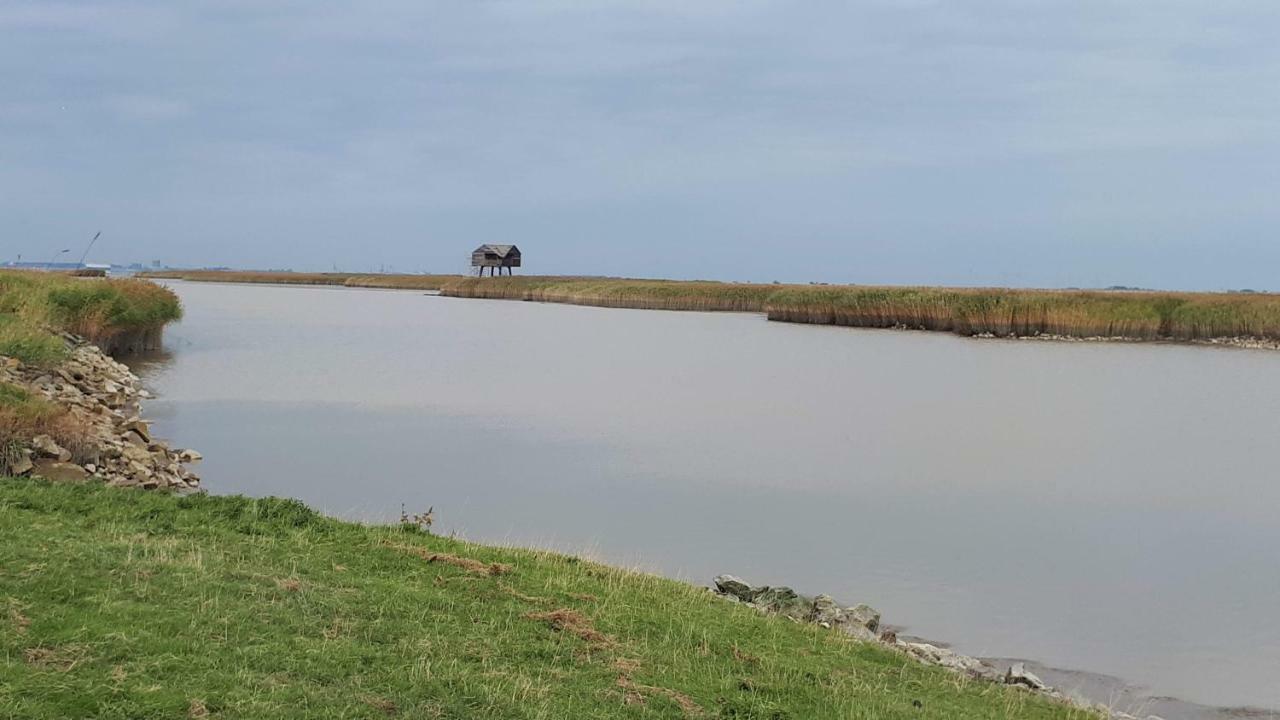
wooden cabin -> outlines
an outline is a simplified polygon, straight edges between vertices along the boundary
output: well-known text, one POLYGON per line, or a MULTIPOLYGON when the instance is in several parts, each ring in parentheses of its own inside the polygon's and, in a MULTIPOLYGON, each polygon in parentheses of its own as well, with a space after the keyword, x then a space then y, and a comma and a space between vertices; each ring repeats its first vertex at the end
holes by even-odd
POLYGON ((490 268, 490 275, 500 275, 505 267, 507 276, 512 274, 511 268, 521 267, 521 254, 519 249, 513 245, 484 244, 472 252, 471 266, 479 269, 479 275, 483 276, 486 268, 490 268))

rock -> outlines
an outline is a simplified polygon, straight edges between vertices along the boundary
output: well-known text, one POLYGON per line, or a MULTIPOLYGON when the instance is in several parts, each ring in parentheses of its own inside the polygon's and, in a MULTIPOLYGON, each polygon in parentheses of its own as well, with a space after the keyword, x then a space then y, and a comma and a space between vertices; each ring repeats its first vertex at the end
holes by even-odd
MULTIPOLYGON (((184 449, 177 452, 177 457, 180 462, 187 463, 197 462, 203 459, 202 454, 192 449, 184 449)), ((745 583, 730 576, 720 576, 731 578, 739 583, 749 591, 751 589, 745 583)))
POLYGON ((812 612, 813 600, 799 596, 792 588, 781 586, 760 588, 751 603, 765 611, 785 616, 797 620, 806 620, 812 612))
POLYGON ((814 598, 810 615, 808 620, 826 627, 834 627, 844 620, 844 611, 837 605, 832 597, 826 594, 820 594, 814 598))
POLYGON ((846 634, 858 640, 869 642, 877 640, 878 636, 873 632, 858 624, 847 622, 838 626, 837 629, 846 634))
POLYGON ((34 464, 32 474, 54 482, 81 482, 89 478, 89 474, 81 467, 72 463, 43 459, 34 464))
POLYGON ((871 641, 878 639, 876 632, 879 624, 879 613, 865 604, 849 608, 840 608, 831 596, 823 594, 814 598, 807 620, 821 625, 825 627, 839 630, 860 640, 871 641))
POLYGON ((24 453, 15 461, 10 466, 10 472, 15 476, 19 476, 24 475, 32 470, 34 466, 29 457, 24 453))
POLYGON ((129 431, 136 433, 148 445, 152 440, 148 423, 137 418, 133 418, 124 424, 123 429, 129 431))
POLYGON ((878 631, 881 616, 880 612, 869 606, 864 604, 861 604, 845 610, 846 614, 851 622, 858 624, 874 634, 878 631))
POLYGON ((1017 662, 1012 665, 1007 672, 1004 679, 1005 684, 1014 685, 1021 685, 1037 691, 1043 691, 1047 689, 1046 684, 1034 674, 1026 670, 1023 663, 1017 662))
POLYGON ((957 653, 949 649, 940 647, 927 643, 901 643, 901 647, 910 655, 927 664, 939 666, 957 672, 977 677, 990 677, 994 671, 978 659, 957 653))
MULTIPOLYGON (((717 592, 748 602, 754 599, 755 594, 751 586, 736 576, 728 575, 719 575, 714 580, 715 587, 717 592)), ((179 453, 180 460, 185 453, 192 453, 195 451, 184 450, 179 453)))
POLYGON ((104 355, 101 350, 79 338, 67 334, 68 357, 54 369, 38 370, 0 356, 0 380, 24 387, 36 397, 45 398, 61 406, 84 431, 83 437, 77 436, 74 453, 46 434, 35 439, 27 455, 15 456, 6 472, 34 474, 60 481, 76 481, 93 478, 112 485, 187 488, 198 487, 199 477, 181 468, 180 461, 197 461, 201 456, 193 451, 180 459, 177 453, 152 436, 149 424, 139 416, 139 400, 151 396, 140 388, 140 381, 128 368, 104 355))
POLYGON ((52 457, 64 462, 70 459, 71 453, 59 445, 49 435, 43 434, 34 437, 31 442, 32 448, 40 455, 46 457, 52 457))
POLYGON ((125 432, 121 437, 126 441, 136 446, 146 448, 149 444, 146 438, 132 429, 125 432))

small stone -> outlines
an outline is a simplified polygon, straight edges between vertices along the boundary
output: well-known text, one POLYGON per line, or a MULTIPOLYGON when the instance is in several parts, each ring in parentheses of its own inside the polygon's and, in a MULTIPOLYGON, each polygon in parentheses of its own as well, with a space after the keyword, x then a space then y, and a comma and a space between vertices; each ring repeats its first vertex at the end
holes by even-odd
POLYGON ((844 614, 831 596, 826 594, 820 594, 814 598, 813 604, 809 621, 828 627, 839 624, 844 620, 844 614))
POLYGON ((31 442, 31 446, 40 456, 56 458, 63 463, 71 458, 71 453, 59 445, 48 434, 42 434, 34 437, 31 442))
POLYGON ((177 457, 180 462, 187 463, 197 462, 203 459, 202 454, 192 449, 184 449, 177 452, 177 457))
POLYGON ((869 606, 864 604, 860 604, 853 607, 845 609, 845 613, 851 622, 861 626, 874 634, 878 631, 881 616, 880 612, 869 606))
POLYGON ((783 586, 759 588, 751 602, 764 611, 774 613, 797 620, 806 620, 812 611, 813 603, 812 599, 801 597, 791 588, 783 586))
POLYGON ((988 677, 994 672, 978 659, 957 653, 949 649, 940 647, 927 643, 902 643, 901 647, 909 654, 927 664, 939 666, 957 672, 977 677, 988 677))
POLYGON ((124 429, 135 433, 145 441, 144 444, 150 443, 152 439, 148 423, 137 418, 133 418, 125 423, 124 429))
POLYGON ((15 461, 10 465, 10 472, 15 476, 19 476, 24 475, 32 470, 34 466, 27 454, 23 454, 15 461))
POLYGON ((145 448, 148 447, 148 441, 142 436, 134 430, 128 430, 120 436, 126 441, 136 446, 145 448))
POLYGON ((1011 666, 1005 676, 1004 683, 1012 685, 1021 685, 1035 690, 1042 691, 1047 688, 1046 684, 1036 675, 1026 670, 1023 663, 1017 662, 1011 666))
MULTIPOLYGON (((737 598, 744 601, 749 601, 754 598, 753 588, 750 585, 736 576, 728 575, 719 575, 714 580, 715 588, 719 593, 737 598)), ((180 458, 186 453, 194 451, 184 450, 179 453, 180 458)))
POLYGON ((89 473, 83 468, 75 464, 51 460, 41 460, 35 463, 32 474, 54 482, 82 482, 89 478, 89 473))

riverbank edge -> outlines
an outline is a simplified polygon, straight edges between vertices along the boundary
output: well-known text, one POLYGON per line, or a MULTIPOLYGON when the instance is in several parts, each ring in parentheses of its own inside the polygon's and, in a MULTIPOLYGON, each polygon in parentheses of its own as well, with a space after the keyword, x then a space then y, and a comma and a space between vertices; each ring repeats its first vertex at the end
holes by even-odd
POLYGON ((302 273, 259 271, 147 271, 138 273, 138 277, 153 280, 167 279, 194 282, 209 282, 295 286, 318 286, 437 291, 449 283, 464 279, 464 276, 446 275, 434 275, 347 273, 302 273))
POLYGON ((637 281, 617 279, 515 277, 486 279, 468 278, 441 287, 441 297, 556 303, 608 308, 764 314, 769 321, 856 328, 940 332, 974 338, 1088 342, 1172 344, 1280 350, 1280 296, 1264 294, 1097 291, 1016 289, 766 285, 681 281, 637 281), (1244 327, 1251 324, 1266 325, 1270 333, 1206 333, 1206 327, 1244 327))
MULTIPOLYGON (((192 640, 226 630, 208 614, 219 591, 192 577, 173 579, 173 594, 159 591, 164 576, 184 568, 225 584, 253 617, 269 608, 323 610, 310 622, 284 624, 261 643, 316 636, 320 646, 336 649, 361 621, 339 602, 369 606, 378 623, 396 622, 396 613, 382 610, 381 599, 355 591, 370 581, 369 590, 403 599, 426 590, 440 596, 429 607, 458 609, 432 620, 438 633, 447 617, 466 626, 496 628, 495 647, 524 642, 542 626, 537 642, 550 641, 574 661, 551 672, 558 682, 577 681, 577 673, 605 678, 592 691, 617 701, 618 710, 598 717, 630 716, 624 706, 679 699, 663 717, 800 717, 785 699, 830 692, 853 680, 861 690, 828 699, 893 709, 876 717, 937 717, 939 704, 971 711, 942 717, 1031 717, 1080 720, 1103 712, 1019 687, 948 678, 947 669, 896 649, 780 617, 754 619, 702 586, 541 550, 478 544, 431 534, 429 524, 365 525, 326 517, 293 500, 197 494, 171 502, 172 493, 138 493, 98 486, 73 487, 39 480, 0 479, 0 510, 31 518, 32 525, 8 521, 8 554, 18 569, 38 556, 52 595, 40 595, 30 574, 11 575, 2 594, 14 631, 0 618, 0 641, 9 642, 12 673, 44 673, 62 689, 78 687, 71 671, 82 663, 81 676, 110 674, 116 687, 109 694, 119 705, 122 679, 150 668, 188 666, 180 652, 155 663, 145 633, 122 633, 120 622, 63 628, 56 622, 65 602, 97 619, 138 611, 157 623, 189 623, 192 640), (68 572, 85 589, 104 577, 110 592, 96 591, 99 603, 118 595, 123 604, 104 607, 74 603, 60 588, 68 572), (715 710, 727 693, 758 693, 771 714, 715 710), (666 645, 652 645, 654 638, 677 639, 682 655, 672 666, 694 665, 697 677, 663 667, 666 645), (197 613, 185 597, 194 591, 205 600, 197 613), (804 672, 808 679, 793 697, 788 688, 804 672), (270 549, 279 555, 274 566, 256 554, 270 549), (61 526, 76 528, 75 538, 62 538, 61 526), (224 558, 234 558, 241 567, 223 567, 224 558), (513 611, 496 607, 504 603, 520 605, 513 611), (314 563, 298 562, 302 550, 314 563)), ((379 671, 402 675, 405 669, 389 664, 357 678, 359 689, 389 707, 406 699, 380 692, 379 671)), ((533 677, 549 650, 540 646, 510 656, 533 677)), ((189 679, 193 701, 216 703, 194 666, 189 679)), ((412 623, 421 623, 426 608, 411 602, 405 606, 412 623)), ((10 684, 12 692, 40 696, 38 686, 10 684)), ((282 666, 276 663, 261 671, 279 679, 282 666)), ((138 676, 139 687, 157 688, 157 681, 138 676)), ((377 641, 382 646, 413 647, 412 643, 377 641)), ((320 682, 342 687, 341 676, 320 682)), ((209 652, 184 642, 190 652, 209 652)))
POLYGON ((691 281, 639 281, 623 278, 558 277, 543 275, 483 279, 458 275, 236 272, 220 270, 171 270, 140 274, 146 278, 288 286, 359 287, 437 292, 442 296, 476 300, 514 300, 618 309, 691 311, 762 314, 773 322, 908 331, 946 332, 963 337, 1074 342, 1112 342, 1244 348, 1251 350, 1280 350, 1280 296, 1257 293, 1019 290, 1012 288, 980 288, 829 286, 691 281), (1248 327, 1266 328, 1266 332, 1241 332, 1248 327))
MULTIPOLYGON (((9 463, 9 472, 15 476, 33 476, 61 482, 98 482, 117 487, 134 487, 192 492, 199 489, 200 478, 189 466, 203 457, 195 450, 174 448, 151 433, 150 422, 142 417, 142 401, 151 396, 131 370, 85 338, 61 331, 56 336, 65 344, 66 357, 54 367, 29 365, 14 357, 0 356, 0 382, 63 409, 76 431, 75 442, 64 447, 48 435, 36 435, 26 447, 12 449, 15 456, 9 463)), ((120 351, 152 347, 159 344, 163 328, 151 328, 111 336, 111 346, 120 351)))

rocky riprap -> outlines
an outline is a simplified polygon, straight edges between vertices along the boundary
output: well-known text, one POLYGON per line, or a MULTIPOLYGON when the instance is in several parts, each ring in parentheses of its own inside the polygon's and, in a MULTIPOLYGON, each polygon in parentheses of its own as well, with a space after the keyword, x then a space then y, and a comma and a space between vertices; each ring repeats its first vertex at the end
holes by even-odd
MULTIPOLYGON (((1004 672, 981 659, 961 654, 947 648, 923 642, 913 642, 898 638, 895 631, 880 628, 880 612, 864 604, 841 608, 830 595, 804 596, 785 586, 754 586, 733 575, 719 575, 714 580, 713 591, 728 600, 747 605, 767 614, 783 616, 798 622, 813 623, 862 641, 875 642, 894 648, 925 664, 940 667, 971 678, 1015 686, 1065 702, 1083 706, 1118 720, 1137 720, 1131 715, 1115 711, 1103 705, 1089 706, 1050 687, 1021 663, 1014 663, 1004 672)), ((1147 716, 1146 720, 1161 720, 1155 716, 1147 716)))
POLYGON ((139 417, 140 401, 151 396, 140 385, 139 379, 124 365, 109 357, 96 347, 73 335, 63 334, 69 357, 55 369, 28 366, 13 358, 0 356, 0 381, 16 385, 65 408, 87 431, 82 443, 74 449, 64 448, 48 435, 37 435, 10 469, 13 474, 37 476, 60 482, 100 481, 114 486, 193 491, 199 488, 199 477, 185 466, 202 458, 195 450, 176 450, 152 436, 148 422, 139 417))

